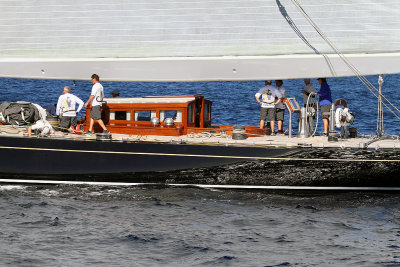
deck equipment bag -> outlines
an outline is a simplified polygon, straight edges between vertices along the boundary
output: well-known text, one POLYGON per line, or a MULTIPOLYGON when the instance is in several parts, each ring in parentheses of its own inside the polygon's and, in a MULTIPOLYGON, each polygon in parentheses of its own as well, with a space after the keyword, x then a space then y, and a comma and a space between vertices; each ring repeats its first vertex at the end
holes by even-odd
POLYGON ((38 110, 35 105, 29 102, 18 101, 18 102, 11 103, 7 102, 3 102, 0 106, 0 122, 4 124, 8 124, 17 126, 21 126, 33 123, 40 119, 40 114, 38 110))

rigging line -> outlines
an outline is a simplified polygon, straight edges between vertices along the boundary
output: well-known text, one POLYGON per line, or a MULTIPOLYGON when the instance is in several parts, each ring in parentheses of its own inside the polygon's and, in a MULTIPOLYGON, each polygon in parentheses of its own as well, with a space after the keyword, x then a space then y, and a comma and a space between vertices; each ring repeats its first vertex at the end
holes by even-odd
MULTIPOLYGON (((319 34, 327 43, 339 56, 344 62, 356 75, 360 80, 374 95, 374 96, 378 98, 379 97, 370 90, 373 89, 380 95, 393 107, 398 111, 396 112, 400 112, 400 110, 391 103, 386 97, 379 93, 378 89, 376 89, 374 85, 365 78, 347 59, 334 45, 324 34, 305 11, 296 0, 292 0, 294 3, 298 8, 303 15, 309 22, 319 34)), ((390 108, 385 105, 388 109, 390 111, 400 120, 400 119, 390 108)))
MULTIPOLYGON (((400 110, 393 104, 384 96, 380 93, 378 89, 351 64, 347 59, 334 45, 325 35, 319 28, 307 13, 301 6, 298 2, 297 0, 291 0, 294 4, 308 21, 311 25, 325 41, 339 56, 349 68, 360 80, 370 91, 370 92, 374 94, 374 96, 378 98, 378 96, 373 92, 370 90, 373 89, 398 112, 400 113, 400 110)), ((384 103, 385 107, 398 119, 400 120, 400 117, 396 114, 384 103)))
POLYGON ((327 55, 320 52, 313 46, 311 44, 307 39, 302 33, 294 22, 289 15, 286 10, 279 0, 276 0, 279 10, 281 14, 285 19, 289 25, 297 35, 297 36, 301 38, 304 43, 317 54, 323 56, 333 76, 337 76, 332 63, 327 55))

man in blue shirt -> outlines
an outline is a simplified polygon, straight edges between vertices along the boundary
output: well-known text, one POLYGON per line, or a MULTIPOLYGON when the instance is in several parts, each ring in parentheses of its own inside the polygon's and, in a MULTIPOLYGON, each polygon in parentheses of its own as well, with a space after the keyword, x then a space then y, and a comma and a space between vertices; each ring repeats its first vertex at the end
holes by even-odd
POLYGON ((319 96, 319 105, 320 105, 323 122, 324 128, 324 136, 328 136, 329 128, 329 121, 330 113, 332 102, 331 91, 329 86, 326 81, 326 78, 318 78, 318 81, 321 86, 319 92, 314 94, 319 96))

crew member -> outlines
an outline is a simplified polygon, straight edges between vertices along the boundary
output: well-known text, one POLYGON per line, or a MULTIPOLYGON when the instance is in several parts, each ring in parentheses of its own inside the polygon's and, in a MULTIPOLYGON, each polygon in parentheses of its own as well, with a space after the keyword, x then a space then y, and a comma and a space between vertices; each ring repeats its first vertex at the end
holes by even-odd
POLYGON ((48 121, 39 120, 33 125, 29 126, 27 130, 28 136, 32 136, 32 131, 37 130, 43 135, 54 134, 55 131, 48 121))
POLYGON ((329 130, 329 121, 330 113, 332 102, 331 91, 329 86, 327 83, 326 78, 318 78, 318 81, 321 86, 319 92, 313 94, 319 96, 319 105, 320 105, 323 122, 324 130, 324 136, 328 136, 329 130))
POLYGON ((80 130, 79 124, 78 126, 76 116, 80 111, 83 107, 84 103, 80 98, 70 93, 72 89, 68 86, 65 86, 63 90, 63 94, 59 97, 56 109, 57 116, 60 116, 60 126, 62 131, 67 131, 69 129, 75 132, 80 130), (77 104, 79 105, 77 110, 75 110, 77 104))
POLYGON ((316 91, 314 87, 310 82, 310 79, 306 78, 307 79, 304 79, 305 86, 301 92, 303 93, 303 99, 304 107, 306 107, 308 100, 309 106, 312 106, 314 102, 315 97, 314 94, 316 91))
MULTIPOLYGON (((284 116, 285 110, 285 106, 281 100, 276 106, 276 120, 278 123, 278 134, 282 135, 284 134, 283 127, 284 116)), ((283 86, 283 81, 281 80, 276 80, 275 83, 280 94, 282 98, 286 98, 286 90, 283 86)))
POLYGON ((271 85, 272 81, 268 79, 265 83, 265 87, 260 88, 256 94, 255 93, 255 98, 257 102, 261 105, 260 116, 260 129, 264 128, 266 118, 268 115, 269 122, 270 120, 271 135, 275 135, 274 129, 275 123, 275 105, 281 101, 282 96, 276 88, 271 85), (260 96, 262 96, 262 101, 260 101, 260 96))
POLYGON ((116 89, 112 91, 112 96, 113 98, 118 97, 119 97, 119 91, 120 90, 116 89))
POLYGON ((90 103, 92 106, 90 114, 90 123, 89 130, 85 133, 88 134, 92 134, 93 130, 94 122, 96 121, 103 129, 103 133, 109 133, 109 132, 105 126, 104 123, 101 118, 101 110, 102 100, 104 97, 104 91, 103 87, 100 83, 99 81, 99 77, 97 74, 93 74, 91 77, 93 85, 92 87, 91 94, 89 98, 85 104, 85 108, 87 108, 90 103))

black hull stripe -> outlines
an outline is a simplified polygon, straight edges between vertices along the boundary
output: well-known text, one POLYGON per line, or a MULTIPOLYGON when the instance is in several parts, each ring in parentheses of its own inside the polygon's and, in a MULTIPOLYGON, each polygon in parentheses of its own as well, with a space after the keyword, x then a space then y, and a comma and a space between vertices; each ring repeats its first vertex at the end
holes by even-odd
POLYGON ((42 148, 22 147, 18 147, 0 146, 0 149, 30 150, 35 150, 55 152, 81 153, 111 154, 130 155, 137 155, 160 156, 188 157, 220 158, 238 159, 259 160, 275 160, 298 161, 330 161, 353 162, 400 162, 400 159, 393 159, 389 160, 381 159, 351 159, 347 158, 343 159, 339 158, 326 159, 322 158, 299 158, 277 157, 270 157, 248 156, 210 155, 192 154, 182 154, 162 153, 140 152, 132 152, 110 151, 104 151, 82 150, 58 149, 42 148))

